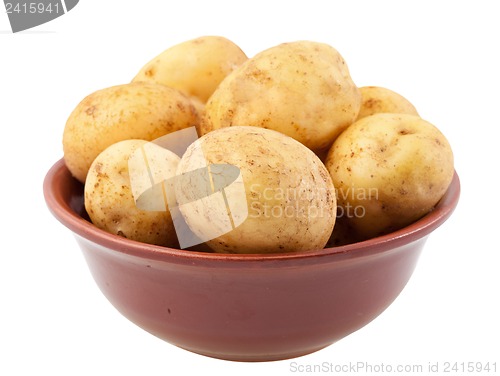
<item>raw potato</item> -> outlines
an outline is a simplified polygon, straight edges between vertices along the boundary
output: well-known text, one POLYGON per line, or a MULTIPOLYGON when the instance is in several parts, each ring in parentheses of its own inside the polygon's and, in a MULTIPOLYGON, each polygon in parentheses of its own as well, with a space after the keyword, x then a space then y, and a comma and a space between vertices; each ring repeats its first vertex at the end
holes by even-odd
MULTIPOLYGON (((175 188, 178 202, 191 202, 191 205, 181 205, 180 210, 190 228, 196 235, 205 240, 210 238, 228 225, 228 211, 237 227, 207 242, 209 246, 219 253, 260 253, 291 252, 323 248, 330 237, 336 218, 336 202, 333 184, 326 168, 313 152, 298 142, 287 136, 275 131, 254 127, 235 126, 216 130, 200 138, 189 147, 182 158, 177 171, 178 176, 209 165, 213 172, 215 164, 230 164, 240 169, 242 179, 226 190, 226 205, 220 198, 221 207, 211 205, 209 201, 193 201, 197 191, 205 189, 208 179, 185 179, 175 188), (243 197, 238 196, 239 192, 243 192, 243 197)), ((213 193, 210 197, 217 199, 217 195, 213 193)))
POLYGON ((197 97, 202 103, 206 102, 222 80, 240 64, 247 60, 245 53, 235 44, 226 38, 215 36, 206 36, 180 43, 166 50, 146 64, 132 81, 155 82, 178 89, 188 95, 197 97))
POLYGON ((172 132, 198 124, 199 120, 198 114, 190 99, 178 91, 162 85, 151 83, 131 83, 107 88, 94 92, 81 101, 73 111, 68 119, 64 130, 63 139, 64 159, 69 170, 79 181, 84 182, 89 168, 94 159, 107 147, 119 141, 129 139, 142 139, 150 141, 172 132))
POLYGON ((436 127, 417 116, 404 114, 377 114, 359 120, 342 133, 334 143, 327 158, 326 166, 332 177, 337 193, 338 204, 352 227, 362 240, 401 228, 415 221, 430 211, 442 197, 450 184, 454 173, 453 156, 451 148, 445 137, 436 127))
POLYGON ((340 246, 394 231, 413 222, 432 210, 448 188, 454 173, 453 156, 449 143, 437 128, 420 118, 413 104, 396 92, 382 87, 370 86, 358 88, 353 81, 343 57, 330 45, 309 41, 284 43, 260 52, 251 59, 232 41, 219 36, 205 36, 175 45, 147 62, 129 84, 115 86, 94 92, 81 101, 68 118, 63 135, 64 160, 72 175, 85 185, 85 206, 93 223, 103 230, 138 241, 194 251, 226 253, 261 253, 294 252, 340 246), (164 147, 172 149, 180 155, 185 148, 184 141, 195 139, 192 128, 174 135, 175 139, 163 140, 163 148, 149 141, 193 126, 202 137, 189 146, 182 159, 164 147))
POLYGON ((219 86, 207 103, 201 127, 203 135, 215 129, 233 126, 253 126, 271 129, 281 132, 297 140, 315 152, 330 146, 338 135, 357 118, 361 102, 360 92, 351 79, 347 66, 341 55, 332 47, 325 44, 307 41, 298 41, 279 45, 264 51, 249 59, 227 77, 219 86))
MULTIPOLYGON (((142 242, 178 248, 178 243, 170 213, 165 203, 161 201, 162 210, 152 211, 141 210, 136 205, 130 181, 132 173, 129 169, 129 159, 137 149, 143 148, 142 152, 147 153, 150 163, 156 160, 155 165, 162 168, 161 174, 166 178, 174 176, 180 159, 177 155, 169 151, 142 140, 126 140, 114 144, 104 150, 94 161, 90 169, 85 185, 85 207, 93 224, 99 228, 116 235, 142 242)), ((155 205, 154 201, 146 204, 155 205)), ((160 173, 157 168, 156 173, 160 173)))
MULTIPOLYGON (((351 227, 348 220, 346 216, 342 216, 338 210, 336 220, 334 228, 332 233, 325 247, 325 248, 336 247, 346 245, 357 242, 358 240, 355 233, 351 227)), ((338 207, 339 210, 343 208, 338 207)))
POLYGON ((360 87, 362 99, 362 104, 359 112, 358 119, 378 113, 395 113, 415 115, 419 115, 416 109, 406 98, 395 92, 386 88, 374 86, 360 87))

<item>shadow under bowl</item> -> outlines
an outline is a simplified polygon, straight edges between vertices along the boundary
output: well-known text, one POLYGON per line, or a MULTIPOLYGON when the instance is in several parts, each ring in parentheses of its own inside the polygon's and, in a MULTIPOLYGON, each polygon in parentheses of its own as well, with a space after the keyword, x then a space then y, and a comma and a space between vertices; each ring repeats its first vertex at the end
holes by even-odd
POLYGON ((84 208, 82 184, 73 178, 61 159, 47 173, 44 183, 44 196, 49 209, 60 222, 73 232, 87 262, 93 278, 105 296, 123 315, 143 329, 172 344, 193 352, 220 359, 243 361, 268 361, 292 358, 314 352, 335 342, 366 325, 386 309, 400 293, 411 276, 428 235, 448 219, 457 205, 460 193, 460 182, 456 172, 448 190, 434 210, 418 221, 398 231, 365 241, 338 247, 296 253, 256 254, 239 255, 207 253, 174 249, 137 242, 102 231, 90 223, 84 208))

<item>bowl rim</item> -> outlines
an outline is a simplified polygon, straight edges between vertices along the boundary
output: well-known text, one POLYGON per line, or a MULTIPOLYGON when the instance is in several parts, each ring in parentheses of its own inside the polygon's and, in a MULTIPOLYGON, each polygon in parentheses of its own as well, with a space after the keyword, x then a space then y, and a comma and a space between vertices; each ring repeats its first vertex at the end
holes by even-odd
POLYGON ((264 254, 260 253, 250 254, 232 254, 212 253, 177 249, 144 243, 121 237, 107 232, 98 228, 75 212, 64 198, 60 190, 56 189, 64 179, 74 179, 67 168, 63 157, 48 170, 43 183, 43 191, 45 200, 49 210, 55 218, 75 234, 90 241, 115 251, 144 258, 163 260, 167 257, 173 257, 179 260, 191 262, 198 260, 219 262, 224 261, 278 261, 317 258, 329 256, 337 258, 352 258, 365 256, 390 250, 411 243, 427 236, 449 218, 458 204, 460 193, 460 181, 456 170, 450 185, 445 194, 432 211, 420 219, 405 227, 391 233, 363 241, 340 246, 296 252, 264 254))

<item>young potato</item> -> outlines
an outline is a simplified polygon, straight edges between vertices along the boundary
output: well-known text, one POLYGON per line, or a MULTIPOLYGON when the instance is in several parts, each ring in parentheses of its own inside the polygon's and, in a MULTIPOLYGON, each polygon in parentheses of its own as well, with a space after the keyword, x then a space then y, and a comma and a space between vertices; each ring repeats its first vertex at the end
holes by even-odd
POLYGON ((64 158, 68 168, 76 179, 84 183, 89 168, 94 159, 107 147, 119 141, 129 139, 142 139, 150 141, 160 137, 171 132, 198 124, 199 117, 195 107, 189 98, 176 90, 162 85, 151 83, 132 83, 107 88, 94 92, 81 101, 69 116, 64 130, 63 139, 64 158))
POLYGON ((362 98, 362 104, 358 115, 358 119, 378 113, 397 113, 414 115, 418 116, 417 110, 406 98, 395 92, 386 88, 374 86, 368 86, 359 88, 362 98))
POLYGON ((356 119, 361 103, 361 96, 358 89, 351 79, 346 63, 340 54, 332 47, 325 44, 307 41, 299 41, 275 46, 258 54, 244 63, 229 75, 219 86, 207 103, 201 129, 203 134, 216 129, 233 126, 253 126, 271 129, 281 132, 297 140, 314 151, 319 151, 331 145, 336 137, 356 119))
POLYGON ((451 148, 444 135, 433 125, 415 115, 401 114, 376 114, 359 120, 342 133, 333 144, 326 161, 326 166, 332 178, 337 191, 338 204, 349 223, 362 240, 404 227, 428 213, 442 197, 450 184, 454 173, 453 156, 451 148))
MULTIPOLYGON (((180 158, 172 152, 142 140, 125 140, 114 144, 105 149, 93 162, 88 174, 84 189, 85 208, 93 224, 99 228, 111 233, 142 242, 172 247, 179 247, 171 216, 168 206, 164 201, 158 202, 148 202, 144 204, 158 207, 156 211, 139 209, 137 205, 131 183, 131 178, 134 173, 140 176, 142 172, 129 170, 129 159, 137 150, 148 155, 148 162, 162 167, 161 173, 165 179, 172 178, 175 174, 180 158)), ((158 167, 154 173, 159 174, 158 167)), ((144 171, 147 175, 149 171, 144 171)))
POLYGON ((281 133, 257 127, 237 126, 214 130, 190 145, 179 164, 177 174, 188 178, 178 180, 175 190, 181 213, 191 230, 218 253, 260 253, 291 252, 323 248, 330 237, 336 218, 336 202, 333 184, 326 168, 313 152, 295 140, 281 133), (220 166, 237 166, 239 171, 232 177, 214 171, 220 166), (216 179, 224 180, 227 187, 221 193, 209 187, 217 184, 216 179), (190 172, 202 170, 207 167, 212 175, 199 174, 195 180, 190 172), (204 192, 207 199, 200 199, 200 192, 204 192))
POLYGON ((338 206, 337 216, 334 228, 332 233, 325 247, 325 248, 336 247, 354 243, 358 241, 355 233, 351 227, 347 217, 342 215, 342 207, 338 206))
POLYGON ((226 38, 215 36, 205 36, 178 44, 166 50, 146 64, 134 78, 134 82, 141 81, 154 82, 175 88, 190 96, 195 96, 204 104, 222 80, 239 65, 248 59, 245 53, 235 44, 226 38))

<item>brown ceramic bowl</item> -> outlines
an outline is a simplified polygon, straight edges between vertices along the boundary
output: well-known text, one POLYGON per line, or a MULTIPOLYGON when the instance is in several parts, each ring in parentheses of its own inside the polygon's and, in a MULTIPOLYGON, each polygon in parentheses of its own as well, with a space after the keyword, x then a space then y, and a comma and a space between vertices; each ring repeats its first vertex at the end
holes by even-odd
POLYGON ((456 174, 447 193, 434 210, 422 219, 399 231, 366 241, 338 247, 290 254, 256 255, 234 255, 207 253, 173 249, 136 242, 99 230, 88 221, 83 204, 83 186, 71 176, 62 160, 55 164, 47 174, 44 184, 44 193, 49 209, 58 220, 73 232, 95 280, 105 296, 123 315, 142 328, 170 343, 193 352, 217 358, 244 361, 266 361, 292 358, 313 352, 333 343, 366 325, 388 307, 403 289, 411 275, 428 235, 450 216, 458 202, 460 190, 459 178, 456 174))

